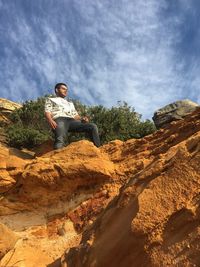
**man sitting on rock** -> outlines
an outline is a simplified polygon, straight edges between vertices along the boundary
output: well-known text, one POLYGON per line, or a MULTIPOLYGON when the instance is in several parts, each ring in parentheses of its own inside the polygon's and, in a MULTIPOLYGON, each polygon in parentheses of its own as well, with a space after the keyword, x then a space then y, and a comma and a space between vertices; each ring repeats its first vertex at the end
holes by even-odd
POLYGON ((45 115, 50 126, 55 134, 55 138, 54 149, 62 148, 65 144, 64 140, 66 135, 70 132, 87 132, 95 146, 100 147, 100 142, 97 125, 93 123, 89 123, 88 117, 80 117, 78 113, 75 108, 73 103, 66 100, 65 97, 67 96, 68 90, 67 85, 63 83, 59 83, 55 85, 55 89, 56 97, 50 97, 46 99, 45 106, 45 115))

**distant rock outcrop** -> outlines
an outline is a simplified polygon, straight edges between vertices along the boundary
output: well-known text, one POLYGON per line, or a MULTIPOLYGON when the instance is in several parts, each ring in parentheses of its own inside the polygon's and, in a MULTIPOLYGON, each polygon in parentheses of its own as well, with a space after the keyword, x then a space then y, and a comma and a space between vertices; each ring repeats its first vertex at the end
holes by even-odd
POLYGON ((153 118, 152 118, 157 128, 161 128, 166 126, 170 122, 182 119, 187 115, 193 112, 199 105, 196 103, 189 100, 180 100, 182 101, 177 101, 168 105, 160 109, 155 112, 153 118))
POLYGON ((22 107, 22 105, 11 101, 6 99, 0 98, 0 122, 9 122, 9 121, 8 117, 10 113, 14 111, 14 110, 22 107))
POLYGON ((11 101, 6 99, 0 98, 0 143, 5 144, 7 144, 5 130, 4 132, 5 125, 10 123, 9 117, 10 113, 14 111, 16 109, 22 107, 22 105, 11 101))
POLYGON ((18 234, 19 239, 16 244, 6 248, 2 256, 6 253, 1 262, 2 266, 33 267, 60 266, 60 260, 63 267, 100 267, 104 266, 119 267, 142 266, 146 267, 167 266, 200 266, 199 254, 200 250, 200 158, 200 107, 195 112, 172 124, 168 124, 165 128, 141 139, 132 139, 124 142, 116 140, 98 148, 88 141, 75 142, 64 148, 44 154, 40 150, 35 158, 31 158, 29 153, 1 146, 0 159, 0 222, 10 228, 14 234, 18 234))

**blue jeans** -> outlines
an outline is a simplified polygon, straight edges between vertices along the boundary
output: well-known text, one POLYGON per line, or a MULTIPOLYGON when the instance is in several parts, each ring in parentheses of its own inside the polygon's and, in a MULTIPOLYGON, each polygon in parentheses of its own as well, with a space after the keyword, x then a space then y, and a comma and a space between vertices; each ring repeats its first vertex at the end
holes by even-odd
POLYGON ((94 145, 98 147, 100 146, 100 140, 98 132, 98 128, 97 128, 96 124, 92 123, 86 123, 79 121, 81 120, 76 120, 72 118, 62 117, 58 117, 60 118, 55 119, 57 126, 55 130, 54 131, 55 138, 54 149, 58 149, 63 147, 65 144, 65 138, 69 131, 70 132, 83 132, 88 133, 89 136, 94 145))

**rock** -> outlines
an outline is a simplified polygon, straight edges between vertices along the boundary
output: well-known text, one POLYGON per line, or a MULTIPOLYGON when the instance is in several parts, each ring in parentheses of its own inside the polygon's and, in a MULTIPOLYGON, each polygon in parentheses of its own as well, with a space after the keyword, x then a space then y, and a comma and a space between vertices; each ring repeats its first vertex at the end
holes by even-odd
MULTIPOLYGON (((39 157, 26 164, 24 170, 21 170, 21 174, 18 172, 12 174, 13 179, 18 181, 20 187, 15 196, 15 200, 19 199, 24 205, 24 209, 26 210, 28 205, 30 210, 38 209, 38 207, 45 207, 55 203, 61 199, 68 199, 81 188, 89 191, 90 188, 115 179, 115 168, 113 163, 108 158, 106 154, 102 152, 89 141, 80 141, 71 144, 65 148, 47 153, 43 157, 39 157)), ((1 208, 4 209, 5 204, 4 201, 0 204, 0 215, 1 213, 1 208)), ((13 207, 14 203, 6 203, 6 207, 13 207)), ((9 168, 11 167, 9 161, 9 168)), ((14 208, 13 212, 16 212, 14 208)))
POLYGON ((53 260, 52 258, 47 255, 48 254, 44 252, 37 248, 35 248, 27 246, 21 246, 19 247, 18 247, 14 250, 9 251, 4 257, 1 261, 1 266, 26 267, 34 267, 38 266, 41 267, 45 267, 51 264, 53 260), (9 265, 6 264, 9 263, 9 265))
POLYGON ((88 141, 75 142, 62 149, 49 152, 33 159, 23 153, 3 147, 0 151, 0 168, 3 180, 8 176, 15 180, 8 190, 0 193, 0 215, 1 222, 8 226, 20 235, 20 240, 16 243, 15 248, 7 253, 2 260, 3 266, 11 258, 10 266, 56 266, 62 254, 62 266, 75 267, 128 266, 199 266, 200 220, 200 169, 200 107, 195 112, 171 124, 167 127, 141 139, 132 139, 124 142, 117 140, 98 148, 88 141))
POLYGON ((0 224, 0 259, 10 250, 13 248, 16 242, 19 238, 18 236, 5 225, 1 223, 0 224))
MULTIPOLYGON (((69 249, 63 257, 62 262, 63 266, 72 267, 92 267, 108 266, 112 267, 119 266, 127 267, 132 266, 143 266, 147 267, 166 266, 199 266, 200 262, 199 257, 200 249, 199 245, 200 241, 200 229, 199 225, 200 217, 200 168, 200 109, 198 108, 194 113, 163 131, 158 131, 154 134, 143 139, 143 143, 131 142, 131 140, 124 142, 121 154, 127 157, 132 161, 131 156, 131 152, 136 150, 134 158, 139 159, 142 155, 153 160, 147 164, 144 164, 143 168, 130 178, 126 185, 122 187, 118 195, 109 204, 102 214, 98 217, 97 221, 85 230, 81 243, 76 247, 69 249)), ((115 161, 118 154, 114 148, 112 151, 115 161)), ((122 158, 123 164, 127 164, 122 158)), ((109 150, 108 146, 103 149, 109 150)))
POLYGON ((164 127, 171 122, 174 121, 182 119, 187 115, 194 111, 199 105, 196 103, 186 99, 186 100, 177 101, 168 105, 160 109, 155 112, 153 118, 152 118, 157 128, 161 128, 164 127))
POLYGON ((54 144, 53 140, 48 140, 42 143, 42 144, 38 146, 31 150, 33 150, 35 154, 35 157, 38 157, 43 155, 51 151, 53 151, 53 142, 54 144))
POLYGON ((16 182, 9 174, 6 170, 1 170, 0 173, 0 193, 4 193, 8 191, 14 186, 16 182))
POLYGON ((17 174, 19 174, 20 170, 25 166, 28 161, 25 158, 26 153, 22 153, 22 152, 16 149, 9 148, 2 145, 0 145, 0 193, 4 193, 10 190, 16 184, 17 178, 17 174), (14 169, 16 172, 14 176, 13 174, 14 169))
POLYGON ((16 109, 17 109, 22 107, 22 105, 8 100, 6 99, 0 98, 0 143, 3 144, 7 144, 6 135, 5 131, 4 130, 5 127, 4 126, 10 123, 9 115, 16 109))
POLYGON ((0 146, 0 193, 2 193, 7 192, 10 188, 14 187, 13 186, 16 182, 11 176, 7 169, 7 161, 9 161, 12 159, 10 158, 9 157, 9 149, 3 146, 0 146))
POLYGON ((6 118, 5 121, 6 123, 7 119, 7 118, 10 113, 16 109, 23 107, 22 106, 22 105, 11 101, 6 99, 0 98, 0 121, 4 120, 4 118, 6 118))

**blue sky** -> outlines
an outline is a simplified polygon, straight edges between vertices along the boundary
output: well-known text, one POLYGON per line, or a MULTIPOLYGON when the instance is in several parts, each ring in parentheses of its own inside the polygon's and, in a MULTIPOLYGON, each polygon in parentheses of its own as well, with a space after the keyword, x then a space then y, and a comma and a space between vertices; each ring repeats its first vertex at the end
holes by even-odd
POLYGON ((83 104, 96 105, 101 104, 107 107, 115 106, 118 101, 125 101, 146 118, 151 118, 155 110, 174 101, 187 98, 200 103, 200 0, 81 0, 0 0, 0 57, 1 61, 0 68, 0 97, 19 102, 36 98, 52 92, 56 82, 66 82, 69 87, 69 97, 79 99, 83 104))

